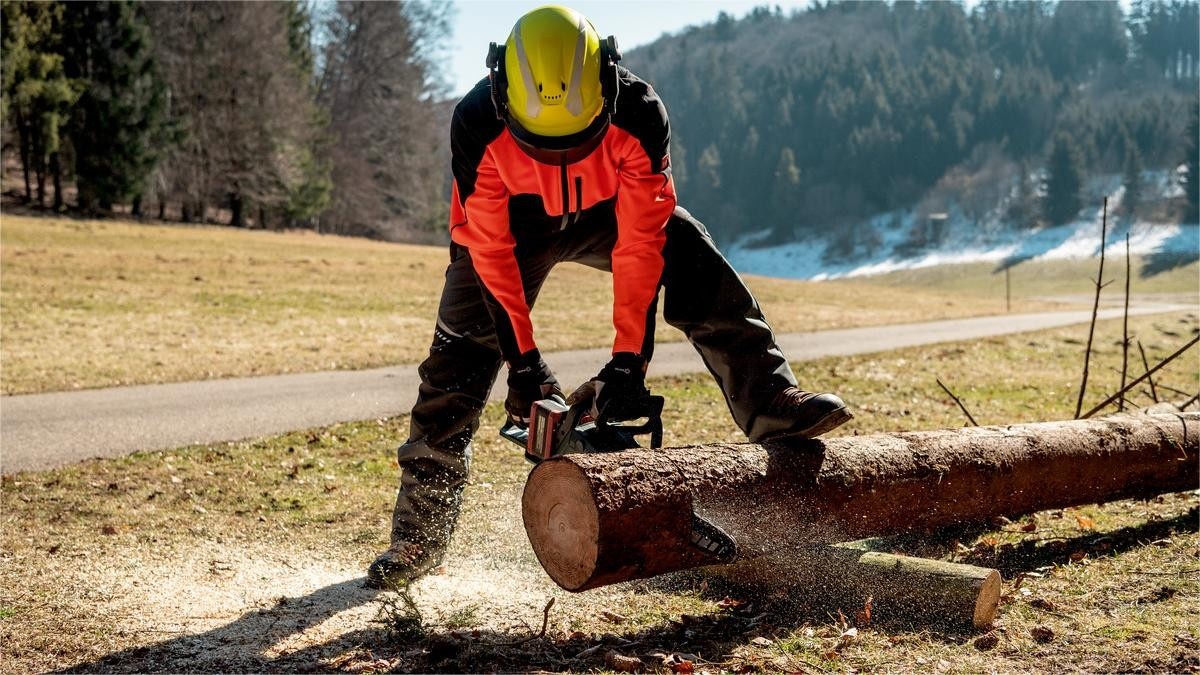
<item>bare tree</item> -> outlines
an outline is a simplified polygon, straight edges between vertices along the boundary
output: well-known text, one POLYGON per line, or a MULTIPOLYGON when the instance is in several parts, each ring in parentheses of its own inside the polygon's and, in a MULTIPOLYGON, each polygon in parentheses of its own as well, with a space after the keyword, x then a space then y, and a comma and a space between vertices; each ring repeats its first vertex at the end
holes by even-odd
POLYGON ((326 39, 317 99, 328 112, 331 141, 328 152, 334 190, 330 206, 322 218, 322 225, 336 232, 394 239, 422 238, 442 224, 439 218, 444 212, 444 127, 435 98, 441 93, 433 60, 435 46, 447 32, 445 17, 435 6, 418 3, 350 1, 338 3, 325 20, 326 39))
POLYGON ((151 179, 160 201, 167 194, 182 202, 183 220, 205 221, 211 204, 228 208, 230 225, 244 226, 251 208, 285 211, 291 197, 308 178, 311 150, 319 130, 309 80, 289 41, 289 12, 292 6, 286 3, 193 2, 148 5, 161 64, 166 72, 170 91, 170 114, 182 130, 182 141, 151 179))

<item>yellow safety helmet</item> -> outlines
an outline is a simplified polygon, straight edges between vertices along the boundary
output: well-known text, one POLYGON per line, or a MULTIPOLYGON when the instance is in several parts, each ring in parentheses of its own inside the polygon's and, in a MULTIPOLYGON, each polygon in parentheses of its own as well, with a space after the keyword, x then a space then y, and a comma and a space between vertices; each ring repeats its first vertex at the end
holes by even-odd
POLYGON ((616 93, 616 63, 620 58, 613 36, 602 40, 588 19, 577 11, 558 5, 548 5, 530 11, 517 21, 503 48, 492 44, 487 62, 492 78, 492 95, 498 112, 526 151, 550 151, 554 156, 535 157, 558 164, 562 152, 571 149, 576 156, 587 144, 594 148, 608 123, 616 93))

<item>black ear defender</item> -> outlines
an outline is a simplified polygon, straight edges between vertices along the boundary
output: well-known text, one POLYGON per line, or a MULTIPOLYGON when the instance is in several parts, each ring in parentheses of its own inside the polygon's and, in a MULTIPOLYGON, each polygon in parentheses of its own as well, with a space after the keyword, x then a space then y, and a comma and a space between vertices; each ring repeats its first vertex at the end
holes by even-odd
POLYGON ((622 57, 615 36, 611 35, 600 42, 602 96, 605 100, 605 106, 610 115, 615 114, 618 89, 618 78, 617 65, 622 57))
POLYGON ((505 45, 499 45, 495 42, 490 42, 486 62, 489 73, 490 89, 490 94, 498 119, 504 120, 508 117, 507 102, 507 80, 504 68, 505 58, 505 45))
MULTIPOLYGON (((617 65, 622 57, 615 36, 611 35, 600 41, 600 73, 602 92, 605 102, 605 108, 610 115, 614 114, 618 89, 618 78, 617 65)), ((507 85, 507 76, 505 70, 505 45, 490 42, 486 60, 491 86, 491 97, 498 119, 505 120, 508 116, 507 85)))

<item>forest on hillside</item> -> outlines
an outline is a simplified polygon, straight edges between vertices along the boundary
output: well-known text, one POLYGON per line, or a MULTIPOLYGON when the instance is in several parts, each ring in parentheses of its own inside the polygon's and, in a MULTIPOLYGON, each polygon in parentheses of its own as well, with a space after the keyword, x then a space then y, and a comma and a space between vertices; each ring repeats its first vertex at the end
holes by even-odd
POLYGON ((1117 2, 988 1, 967 8, 954 2, 821 2, 791 15, 765 6, 738 20, 723 13, 715 23, 687 30, 626 54, 625 64, 652 82, 667 104, 673 127, 673 169, 682 200, 723 240, 769 230, 768 242, 787 241, 802 233, 913 205, 933 193, 968 210, 987 210, 1006 200, 1011 222, 1026 226, 1066 222, 1081 210, 1082 187, 1090 175, 1124 174, 1127 211, 1157 208, 1156 217, 1196 220, 1196 115, 1200 77, 1200 4, 1175 0, 1137 0, 1126 15, 1117 2), (1137 201, 1146 170, 1177 168, 1185 162, 1190 213, 1137 201))
MULTIPOLYGON (((1197 86, 1200 81, 1200 5, 1194 0, 1134 0, 1126 13, 1117 1, 986 0, 973 4, 898 1, 819 2, 789 15, 768 6, 669 35, 627 54, 624 63, 655 85, 671 113, 673 168, 682 202, 726 242, 751 233, 767 233, 762 242, 777 242, 898 208, 955 206, 973 216, 1003 205, 1007 221, 1029 227, 1068 221, 1082 209, 1089 177, 1123 175, 1123 211, 1152 219, 1197 222, 1197 86), (1165 201, 1144 184, 1151 169, 1179 180, 1183 196, 1165 201)), ((446 237, 449 97, 438 71, 448 45, 450 4, 433 0, 399 2, 282 0, 277 2, 8 1, 2 3, 4 198, 38 208, 256 227, 296 227, 394 240, 429 241, 446 237)))

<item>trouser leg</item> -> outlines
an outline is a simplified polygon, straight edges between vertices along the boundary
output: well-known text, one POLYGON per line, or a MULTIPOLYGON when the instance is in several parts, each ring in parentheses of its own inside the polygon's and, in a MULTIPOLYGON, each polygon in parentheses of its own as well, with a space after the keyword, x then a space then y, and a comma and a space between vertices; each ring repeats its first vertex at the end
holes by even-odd
POLYGON ((720 387, 735 421, 753 442, 787 428, 761 414, 773 398, 784 388, 796 385, 796 380, 753 294, 718 249, 703 225, 682 208, 678 208, 667 223, 667 240, 664 250, 664 319, 685 334, 697 350, 720 387))
MULTIPOLYGON (((443 546, 448 540, 459 512, 462 490, 468 475, 471 453, 471 439, 478 428, 480 416, 501 364, 493 322, 466 251, 452 246, 452 261, 447 269, 430 356, 418 367, 421 383, 417 401, 412 410, 409 439, 396 451, 401 477, 393 517, 391 536, 392 544, 403 541, 428 546, 443 546)), ((528 302, 532 303, 554 261, 537 250, 523 249, 522 274, 528 302)))

